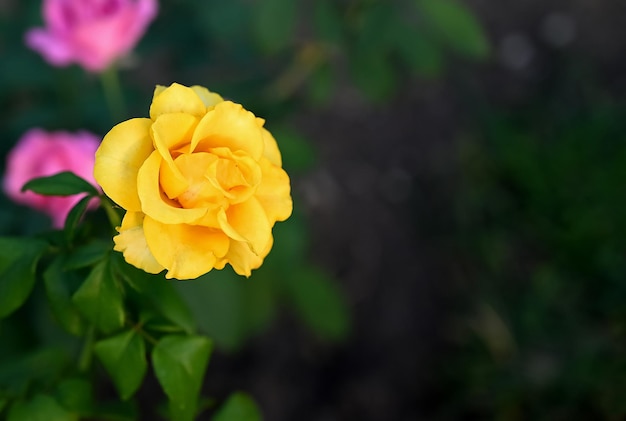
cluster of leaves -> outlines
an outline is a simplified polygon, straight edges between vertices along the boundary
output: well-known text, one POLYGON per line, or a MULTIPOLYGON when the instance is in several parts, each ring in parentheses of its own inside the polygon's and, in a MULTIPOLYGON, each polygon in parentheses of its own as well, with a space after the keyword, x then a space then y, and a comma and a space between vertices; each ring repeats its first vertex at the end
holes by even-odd
MULTIPOLYGON (((51 177, 34 179, 23 187, 41 194, 56 195, 86 194, 68 215, 64 229, 38 238, 0 238, 0 319, 6 318, 26 304, 38 285, 46 296, 44 301, 31 299, 33 305, 46 305, 60 327, 68 334, 81 339, 82 345, 76 349, 74 342, 67 349, 41 348, 30 354, 12 357, 0 369, 0 413, 4 410, 9 421, 44 420, 76 420, 80 418, 115 419, 135 419, 136 415, 132 399, 143 383, 150 365, 169 402, 169 409, 164 413, 172 420, 194 420, 197 413, 213 405, 212 400, 200 399, 201 387, 214 343, 206 336, 198 334, 192 313, 176 291, 173 283, 160 276, 150 275, 127 264, 119 253, 112 252, 112 242, 96 239, 79 223, 90 201, 96 198, 106 203, 106 198, 87 182, 66 171, 51 177), (92 383, 93 377, 98 375, 98 369, 107 373, 121 401, 118 405, 101 405, 96 401, 92 383), (94 355, 101 365, 92 364, 94 355)), ((233 395, 214 416, 214 420, 259 420, 260 415, 253 401, 243 393, 233 395)), ((110 204, 104 203, 114 224, 120 218, 110 204)))
POLYGON ((486 125, 484 142, 470 144, 464 159, 467 182, 458 208, 464 243, 471 252, 465 272, 474 282, 466 293, 474 297, 476 306, 457 328, 465 332, 456 359, 446 362, 449 368, 448 387, 458 393, 446 412, 506 418, 593 419, 620 419, 626 416, 626 406, 622 396, 626 371, 624 358, 626 319, 624 303, 626 296, 626 201, 621 181, 626 177, 626 148, 623 135, 625 131, 623 108, 595 104, 589 108, 566 115, 550 112, 545 105, 525 116, 519 114, 516 119, 492 116, 486 125))

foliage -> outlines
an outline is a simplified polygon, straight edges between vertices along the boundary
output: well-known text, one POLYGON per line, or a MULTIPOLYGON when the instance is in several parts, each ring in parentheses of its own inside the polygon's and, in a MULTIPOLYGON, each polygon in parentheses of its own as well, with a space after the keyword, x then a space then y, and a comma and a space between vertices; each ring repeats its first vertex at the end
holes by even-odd
POLYGON ((458 323, 456 329, 463 333, 456 357, 447 365, 447 387, 460 392, 456 408, 447 411, 503 417, 561 419, 618 419, 626 416, 626 407, 620 397, 626 368, 623 357, 625 316, 623 302, 626 293, 625 274, 626 203, 620 182, 626 174, 626 149, 622 138, 625 130, 623 110, 614 106, 600 106, 557 117, 542 104, 533 111, 506 117, 491 112, 484 126, 484 139, 466 145, 463 156, 466 181, 457 207, 463 243, 468 252, 466 274, 477 281, 470 292, 476 307, 466 310, 465 322, 458 323))

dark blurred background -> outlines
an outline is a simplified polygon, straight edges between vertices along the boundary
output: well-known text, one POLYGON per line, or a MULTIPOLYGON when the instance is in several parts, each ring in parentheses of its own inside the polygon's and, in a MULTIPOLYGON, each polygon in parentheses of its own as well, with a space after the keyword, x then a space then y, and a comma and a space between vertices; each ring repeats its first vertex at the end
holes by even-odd
MULTIPOLYGON (((617 420, 626 418, 626 200, 623 186, 626 175, 626 44, 626 3, 612 1, 360 0, 194 2, 187 0, 162 0, 159 15, 133 55, 119 65, 129 116, 146 116, 154 84, 201 84, 240 103, 266 119, 284 154, 284 164, 292 178, 295 216, 275 228, 276 246, 266 263, 248 282, 225 271, 180 287, 217 345, 204 385, 204 394, 222 399, 236 388, 254 395, 267 420, 410 420, 482 419, 617 420)), ((54 69, 22 44, 25 29, 42 24, 38 1, 0 0, 0 151, 5 155, 25 130, 36 126, 51 130, 89 130, 102 135, 117 121, 107 108, 99 79, 77 67, 54 69)), ((31 233, 46 227, 46 220, 3 199, 0 215, 1 234, 31 233)), ((140 407, 149 408, 160 391, 155 383, 139 394, 140 407)))

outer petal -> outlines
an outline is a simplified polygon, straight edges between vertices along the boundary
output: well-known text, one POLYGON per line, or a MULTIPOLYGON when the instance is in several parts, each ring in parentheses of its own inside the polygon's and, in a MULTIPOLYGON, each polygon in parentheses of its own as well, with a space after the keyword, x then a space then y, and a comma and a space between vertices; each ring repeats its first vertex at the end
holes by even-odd
POLYGON ((145 215, 140 212, 127 212, 122 222, 122 226, 118 228, 119 234, 113 238, 115 245, 114 250, 122 252, 126 261, 131 264, 149 273, 158 274, 166 268, 158 263, 148 246, 144 232, 143 225, 145 215))
POLYGON ((99 72, 105 70, 113 61, 129 52, 137 43, 156 14, 158 5, 155 0, 141 0, 137 2, 117 2, 118 6, 114 12, 108 13, 97 10, 97 6, 83 0, 73 2, 77 7, 79 3, 88 3, 80 6, 79 10, 84 16, 75 18, 76 20, 69 29, 76 61, 90 71, 99 72))
POLYGON ((235 205, 230 206, 226 212, 218 217, 221 227, 225 234, 234 240, 246 242, 250 247, 253 253, 258 254, 264 250, 271 239, 271 226, 265 213, 262 207, 255 197, 253 197, 246 201, 235 205))
POLYGON ((68 44, 66 40, 60 38, 53 33, 41 28, 35 28, 27 32, 25 36, 25 42, 28 47, 38 52, 50 63, 57 66, 65 66, 70 64, 74 58, 74 54, 71 45, 68 44))
MULTIPOLYGON (((62 228, 69 212, 72 208, 84 195, 65 196, 43 196, 30 191, 22 192, 21 188, 25 183, 33 178, 52 175, 64 171, 70 171, 97 186, 96 182, 93 177, 95 153, 100 144, 101 138, 87 132, 70 133, 61 131, 57 132, 48 132, 38 129, 32 129, 23 135, 13 149, 7 154, 6 167, 3 182, 5 193, 12 199, 18 203, 24 204, 49 214, 52 219, 54 228, 62 228)), ((89 203, 89 208, 97 207, 98 199, 94 199, 89 203)))
POLYGON ((225 255, 228 250, 230 241, 226 235, 221 231, 204 227, 181 224, 163 224, 147 216, 144 222, 147 241, 157 260, 169 270, 165 276, 169 279, 173 278, 181 280, 196 278, 212 270, 217 260, 225 255))
POLYGON ((175 83, 163 90, 155 89, 155 94, 150 109, 150 118, 154 120, 162 114, 173 113, 185 113, 193 115, 200 118, 206 113, 206 107, 201 99, 191 88, 175 83))
POLYGON ((198 122, 197 118, 190 114, 182 113, 170 113, 159 116, 154 122, 151 128, 151 132, 155 143, 155 149, 162 151, 172 151, 181 147, 190 142, 194 130, 198 122))
POLYGON ((44 0, 42 7, 43 17, 47 27, 51 30, 60 33, 68 31, 73 23, 71 18, 73 14, 68 10, 67 3, 62 0, 44 0))
POLYGON ((169 87, 161 85, 156 85, 154 90, 153 95, 152 101, 166 89, 169 87))
POLYGON ((65 170, 66 168, 56 165, 57 160, 50 157, 51 153, 55 148, 50 149, 50 142, 48 142, 48 134, 40 129, 32 129, 25 133, 15 146, 8 154, 6 158, 6 167, 3 179, 3 185, 5 193, 15 201, 37 207, 39 205, 44 203, 46 198, 29 191, 23 193, 21 190, 24 184, 32 178, 49 175, 65 170), (44 173, 42 166, 45 162, 51 170, 44 173), (55 165, 50 168, 51 164, 55 165))
POLYGON ((263 208, 272 226, 277 221, 284 221, 291 215, 293 207, 292 199, 290 195, 290 182, 289 177, 283 169, 270 163, 267 159, 263 158, 259 162, 262 172, 262 179, 255 195, 263 208))
POLYGON ((223 268, 223 264, 227 262, 231 265, 236 273, 248 277, 251 275, 251 270, 259 268, 262 264, 264 259, 270 251, 273 244, 273 237, 270 237, 268 244, 264 250, 257 255, 252 252, 249 246, 245 243, 235 241, 231 241, 230 247, 227 254, 224 259, 215 264, 215 268, 219 269, 223 268))
POLYGON ((142 207, 142 211, 147 215, 156 220, 169 224, 192 223, 200 219, 207 213, 207 209, 200 208, 190 209, 183 209, 175 202, 168 199, 161 191, 159 183, 160 178, 159 172, 162 159, 158 151, 154 151, 148 158, 138 172, 137 181, 137 188, 142 207))
POLYGON ((154 150, 149 132, 152 121, 145 118, 136 118, 121 123, 113 127, 104 138, 96 153, 94 172, 94 177, 109 197, 126 210, 136 212, 142 209, 139 198, 137 186, 137 178, 139 170, 146 160, 154 150))
POLYGON ((134 5, 134 10, 133 10, 135 18, 132 25, 128 30, 128 38, 130 41, 130 49, 142 37, 151 21, 157 16, 159 6, 157 0, 137 0, 134 5))
POLYGON ((276 141, 272 134, 266 129, 262 128, 263 137, 264 143, 264 149, 263 156, 269 160, 273 164, 279 167, 282 167, 282 159, 281 154, 276 141))
POLYGON ((218 104, 204 116, 196 128, 192 139, 191 150, 207 151, 217 147, 227 147, 233 151, 242 150, 248 153, 253 159, 257 160, 262 156, 264 147, 263 135, 261 129, 256 123, 255 116, 240 105, 229 101, 223 101, 218 104))
POLYGON ((211 108, 217 104, 225 100, 218 94, 210 91, 206 88, 198 85, 195 85, 190 87, 200 98, 206 106, 211 108))

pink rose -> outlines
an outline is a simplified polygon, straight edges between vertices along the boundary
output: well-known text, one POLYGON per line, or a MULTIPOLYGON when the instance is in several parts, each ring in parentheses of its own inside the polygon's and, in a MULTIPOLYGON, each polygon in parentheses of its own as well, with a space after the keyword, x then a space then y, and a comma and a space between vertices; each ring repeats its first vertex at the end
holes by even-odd
POLYGON ((148 25, 156 16, 158 7, 156 0, 43 0, 43 16, 46 27, 32 29, 26 33, 26 44, 44 56, 47 61, 56 66, 65 66, 75 62, 92 72, 101 72, 111 65, 113 61, 129 52, 137 43, 145 31, 148 25))
MULTIPOLYGON (((32 129, 23 135, 17 144, 8 154, 6 169, 3 185, 5 193, 17 203, 23 204, 44 212, 51 216, 55 228, 62 228, 68 214, 72 207, 80 201, 83 196, 79 195, 62 197, 58 196, 43 196, 30 191, 22 192, 22 188, 25 183, 34 178, 52 175, 65 171, 70 171, 90 182, 97 187, 93 174, 95 154, 100 142, 100 138, 88 132, 79 132, 75 134, 64 132, 54 132, 48 133, 39 129, 32 129)), ((90 206, 97 206, 97 198, 90 206)))

